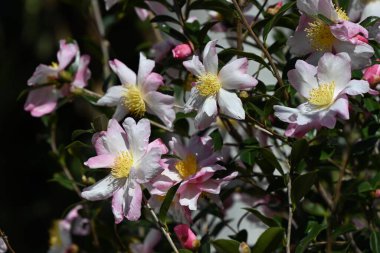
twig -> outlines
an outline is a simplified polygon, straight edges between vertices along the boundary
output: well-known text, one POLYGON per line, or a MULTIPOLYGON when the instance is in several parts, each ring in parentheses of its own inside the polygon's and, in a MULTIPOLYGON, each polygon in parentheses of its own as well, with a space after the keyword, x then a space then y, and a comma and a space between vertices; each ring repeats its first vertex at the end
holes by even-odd
POLYGON ((289 142, 286 137, 284 137, 278 134, 272 130, 268 129, 265 125, 261 123, 252 117, 250 115, 246 114, 247 118, 250 122, 251 123, 253 123, 253 126, 259 130, 264 132, 269 135, 275 137, 279 139, 283 142, 287 144, 289 143, 289 142))
POLYGON ((173 129, 171 129, 159 123, 149 119, 149 120, 151 124, 160 128, 169 132, 173 132, 173 129))
POLYGON ((247 21, 239 5, 236 0, 232 0, 244 26, 245 26, 251 36, 259 47, 261 49, 268 60, 274 74, 280 86, 284 86, 282 79, 276 66, 275 65, 273 60, 270 54, 264 45, 253 31, 247 21))
POLYGON ((159 220, 153 209, 151 207, 145 198, 145 204, 152 216, 154 220, 159 227, 162 232, 171 246, 173 250, 175 253, 179 253, 179 252, 172 239, 169 233, 164 227, 164 226, 159 220))
POLYGON ((105 30, 98 1, 99 0, 91 0, 91 3, 94 17, 97 28, 99 35, 100 44, 102 52, 103 58, 103 71, 104 77, 108 77, 110 74, 110 70, 108 65, 109 59, 109 43, 107 39, 105 37, 105 30))
POLYGON ((9 242, 8 238, 5 233, 4 233, 2 229, 0 229, 0 238, 2 238, 10 253, 15 253, 15 252, 12 247, 10 243, 9 242))
POLYGON ((288 178, 288 182, 287 186, 288 190, 288 201, 289 205, 288 212, 289 212, 288 217, 287 234, 286 239, 286 251, 287 253, 291 253, 290 242, 291 244, 291 234, 293 215, 293 205, 291 196, 292 186, 291 173, 289 170, 288 178))

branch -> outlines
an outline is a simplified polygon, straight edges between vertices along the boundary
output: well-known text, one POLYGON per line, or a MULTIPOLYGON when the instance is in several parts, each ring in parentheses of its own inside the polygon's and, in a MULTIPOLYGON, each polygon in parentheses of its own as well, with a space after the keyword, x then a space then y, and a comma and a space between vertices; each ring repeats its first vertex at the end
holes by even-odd
POLYGON ((4 232, 2 232, 4 231, 0 229, 0 238, 2 238, 7 247, 7 249, 8 249, 10 253, 15 253, 15 252, 9 242, 8 238, 4 232))
POLYGON ((291 232, 293 216, 293 205, 291 197, 292 185, 291 174, 289 170, 288 185, 287 183, 288 193, 288 202, 289 206, 288 211, 289 212, 287 229, 286 246, 286 251, 287 253, 291 253, 291 249, 290 245, 291 241, 291 232))

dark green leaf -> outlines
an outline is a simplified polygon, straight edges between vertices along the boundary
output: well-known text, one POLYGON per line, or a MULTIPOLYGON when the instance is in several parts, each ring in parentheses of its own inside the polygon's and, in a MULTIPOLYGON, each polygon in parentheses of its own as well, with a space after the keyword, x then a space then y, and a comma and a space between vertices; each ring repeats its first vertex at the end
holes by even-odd
POLYGON ((237 234, 229 236, 231 239, 241 242, 246 242, 248 238, 248 235, 247 230, 243 229, 244 230, 240 230, 237 234))
POLYGON ((158 15, 154 17, 151 21, 151 23, 160 23, 169 22, 174 23, 180 25, 180 24, 177 20, 172 17, 165 15, 158 15))
POLYGON ((72 134, 72 138, 73 140, 84 134, 93 134, 95 132, 94 129, 86 129, 88 130, 80 129, 76 129, 78 130, 74 130, 72 134))
POLYGON ((257 162, 264 173, 271 174, 273 173, 274 169, 277 169, 283 176, 284 174, 282 168, 277 159, 269 149, 262 148, 264 149, 261 149, 258 157, 257 162))
POLYGON ((372 16, 368 17, 360 23, 361 26, 366 27, 374 25, 379 19, 380 21, 380 18, 376 16, 372 16))
POLYGON ((171 187, 167 193, 163 202, 160 208, 159 215, 159 221, 165 224, 166 223, 166 219, 167 213, 172 203, 174 197, 180 185, 180 183, 177 183, 177 184, 171 187))
POLYGON ((317 237, 321 231, 325 230, 327 227, 327 225, 321 225, 314 221, 313 221, 309 223, 307 228, 305 232, 306 232, 306 236, 298 243, 295 253, 303 253, 307 248, 310 242, 314 241, 317 237))
POLYGON ((53 178, 50 180, 48 181, 55 182, 59 183, 62 186, 67 189, 71 190, 75 189, 73 187, 73 183, 75 183, 75 182, 68 179, 67 178, 63 173, 54 173, 53 178))
POLYGON ((218 129, 214 130, 210 135, 211 139, 212 138, 214 146, 214 150, 218 151, 219 149, 220 151, 223 145, 223 138, 218 129))
POLYGON ((361 183, 360 184, 358 187, 358 192, 361 193, 372 191, 376 190, 377 189, 373 187, 368 181, 365 181, 361 183))
POLYGON ((318 172, 314 171, 299 176, 293 181, 292 188, 291 196, 292 198, 292 202, 295 203, 299 202, 309 191, 317 178, 317 173, 318 172))
POLYGON ((264 28, 263 37, 264 43, 267 39, 267 37, 269 33, 276 24, 280 18, 280 17, 284 15, 286 11, 290 9, 290 8, 297 2, 293 1, 282 6, 280 10, 276 13, 276 15, 271 18, 267 23, 264 28))
POLYGON ((273 252, 282 245, 282 243, 284 235, 284 229, 280 227, 270 227, 265 231, 261 234, 256 243, 252 249, 252 253, 266 253, 273 252))
POLYGON ((270 218, 265 216, 258 211, 258 210, 251 208, 243 208, 255 216, 266 225, 269 227, 278 227, 279 225, 276 221, 270 218))
POLYGON ((261 64, 267 68, 267 69, 271 70, 270 66, 265 62, 263 58, 255 54, 241 51, 236 49, 230 48, 222 51, 218 54, 220 58, 227 57, 231 57, 231 58, 236 55, 239 56, 246 57, 247 59, 255 61, 261 64))
POLYGON ((373 231, 370 236, 370 247, 372 251, 372 252, 379 253, 380 253, 380 233, 375 231, 373 231))
POLYGON ((106 131, 108 126, 108 121, 109 121, 107 117, 103 114, 94 119, 93 124, 93 128, 94 128, 96 132, 106 131))
POLYGON ((301 160, 307 155, 309 146, 307 141, 303 139, 299 140, 297 140, 297 141, 293 143, 290 158, 291 169, 293 169, 297 168, 298 165, 301 160))
POLYGON ((216 250, 217 253, 239 253, 239 247, 240 243, 238 241, 232 240, 223 239, 219 239, 212 242, 212 244, 216 250))

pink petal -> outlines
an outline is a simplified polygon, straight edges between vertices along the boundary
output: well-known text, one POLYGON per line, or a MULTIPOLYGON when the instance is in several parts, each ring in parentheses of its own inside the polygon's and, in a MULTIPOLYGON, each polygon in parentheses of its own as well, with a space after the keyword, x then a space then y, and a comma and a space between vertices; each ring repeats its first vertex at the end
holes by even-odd
POLYGON ((196 236, 189 226, 185 224, 181 224, 174 227, 174 231, 181 244, 184 248, 192 250, 198 247, 199 245, 199 241, 198 241, 196 236))
POLYGON ((32 76, 32 77, 29 78, 27 82, 29 86, 35 85, 38 84, 46 84, 52 81, 51 80, 51 79, 56 78, 58 78, 58 74, 59 70, 50 66, 44 65, 45 64, 40 64, 35 70, 32 76))
POLYGON ((59 65, 59 70, 62 70, 66 68, 74 59, 74 58, 78 53, 79 55, 79 50, 77 44, 73 43, 68 43, 64 40, 61 40, 60 43, 60 49, 57 54, 57 57, 59 65))
POLYGON ((129 184, 127 189, 124 194, 125 202, 125 207, 124 214, 127 219, 131 221, 135 221, 139 219, 141 215, 141 210, 142 192, 141 188, 139 184, 132 180, 131 180, 129 184))
POLYGON ((146 102, 148 106, 147 111, 152 114, 157 116, 167 127, 171 128, 175 119, 174 102, 174 97, 154 91, 151 91, 145 95, 145 102, 146 102))
POLYGON ((73 82, 72 85, 76 86, 80 88, 87 86, 87 83, 91 76, 91 73, 88 67, 90 60, 90 56, 86 55, 84 55, 80 57, 80 59, 77 71, 73 82))
POLYGON ((184 61, 183 64, 186 69, 194 75, 196 76, 200 76, 206 72, 205 67, 202 63, 201 61, 200 63, 199 57, 194 55, 192 59, 193 60, 184 61))
POLYGON ((136 74, 123 63, 120 61, 116 59, 112 61, 109 61, 109 64, 112 70, 116 73, 120 80, 122 85, 124 85, 128 84, 132 85, 136 84, 136 74))
POLYGON ((245 58, 240 58, 226 64, 219 72, 219 77, 221 81, 222 85, 224 89, 237 89, 239 90, 252 88, 256 86, 258 82, 257 80, 247 73, 248 64, 248 60, 245 58))
POLYGON ((366 93, 369 92, 369 84, 367 81, 363 80, 351 80, 341 92, 340 94, 347 94, 353 96, 366 93))
POLYGON ((211 125, 212 122, 214 122, 217 115, 217 110, 216 101, 214 97, 208 97, 204 102, 201 108, 198 112, 195 118, 195 127, 200 130, 202 130, 206 128, 211 125))
POLYGON ((164 84, 163 81, 163 77, 160 75, 156 73, 152 72, 147 76, 145 80, 142 84, 142 89, 144 94, 149 92, 152 91, 157 91, 157 90, 160 86, 164 84))
POLYGON ((145 21, 149 16, 149 11, 145 9, 141 8, 139 8, 135 7, 135 11, 137 15, 141 21, 145 21))
POLYGON ((118 224, 123 221, 124 215, 124 205, 125 207, 124 198, 124 193, 125 189, 126 188, 122 187, 113 193, 112 206, 112 211, 114 215, 115 219, 115 223, 118 224))
POLYGON ((317 68, 314 66, 309 64, 302 60, 297 60, 296 64, 295 65, 295 69, 289 71, 288 74, 289 81, 294 88, 296 89, 299 94, 308 99, 311 89, 316 88, 320 85, 318 85, 316 74, 317 76, 317 68))
POLYGON ((180 191, 180 199, 179 201, 182 206, 186 206, 191 210, 197 210, 197 201, 201 194, 201 191, 195 185, 189 184, 183 185, 183 184, 179 187, 178 191, 180 191))
POLYGON ((119 104, 120 104, 121 98, 122 100, 123 93, 127 91, 127 89, 121 85, 111 86, 107 91, 106 94, 97 101, 97 105, 106 106, 115 106, 119 104))
POLYGON ((92 157, 85 162, 84 164, 90 168, 92 169, 101 168, 111 168, 114 164, 116 157, 114 154, 103 154, 93 157, 92 157))
POLYGON ((44 115, 48 114, 55 110, 55 109, 57 105, 58 96, 59 96, 54 86, 45 86, 47 87, 43 87, 32 90, 29 93, 25 104, 24 107, 25 110, 30 112, 32 116, 36 117, 40 117, 44 115))

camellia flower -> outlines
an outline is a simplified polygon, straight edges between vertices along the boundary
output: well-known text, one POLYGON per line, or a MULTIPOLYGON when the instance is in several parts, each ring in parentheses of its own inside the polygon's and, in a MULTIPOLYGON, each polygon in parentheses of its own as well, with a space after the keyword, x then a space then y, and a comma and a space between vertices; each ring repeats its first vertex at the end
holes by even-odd
POLYGON ((183 247, 190 250, 195 250, 200 247, 200 242, 197 238, 197 237, 187 224, 180 224, 174 227, 174 231, 182 246, 183 247))
POLYGON ((3 238, 0 237, 0 253, 4 253, 8 250, 7 247, 6 243, 4 242, 3 238))
POLYGON ((137 75, 125 65, 117 59, 110 61, 110 67, 118 76, 122 84, 109 88, 106 94, 98 100, 97 105, 116 106, 116 111, 112 117, 120 121, 128 114, 137 117, 143 117, 146 112, 153 114, 160 118, 168 127, 172 127, 172 124, 175 118, 174 103, 174 97, 157 92, 157 90, 163 83, 163 77, 156 73, 152 72, 155 65, 154 61, 147 59, 141 52, 140 57, 139 71, 137 75))
POLYGON ((72 242, 71 234, 82 236, 87 236, 90 232, 90 224, 88 218, 83 218, 79 215, 78 211, 83 208, 80 204, 70 211, 66 217, 62 220, 58 220, 54 221, 53 225, 49 232, 50 232, 50 247, 48 253, 59 253, 78 252, 79 250, 77 245, 72 242))
POLYGON ((184 43, 186 44, 181 44, 177 45, 173 50, 172 48, 173 58, 178 59, 182 59, 186 58, 192 54, 192 50, 190 46, 191 45, 184 43))
POLYGON ((105 131, 95 134, 93 138, 93 143, 97 152, 97 156, 91 158, 84 164, 92 169, 95 168, 111 168, 110 174, 106 177, 92 186, 85 188, 82 193, 82 197, 91 201, 106 199, 113 196, 112 203, 112 208, 116 223, 120 223, 124 216, 129 220, 135 220, 139 219, 141 212, 142 190, 141 185, 148 182, 161 172, 161 155, 167 152, 166 146, 158 139, 149 144, 149 138, 151 130, 149 121, 146 119, 142 119, 137 123, 131 118, 127 118, 123 124, 124 130, 115 119, 110 119, 107 131, 105 131))
POLYGON ((134 253, 151 253, 155 252, 153 250, 156 245, 160 242, 162 237, 160 231, 156 229, 151 229, 146 236, 143 243, 134 243, 130 245, 131 252, 134 253))
POLYGON ((336 55, 329 53, 325 53, 318 63, 317 67, 300 60, 296 61, 295 69, 288 72, 289 81, 302 97, 306 98, 308 101, 300 105, 296 109, 278 105, 274 106, 275 114, 280 120, 290 123, 285 133, 286 136, 301 137, 310 130, 314 128, 318 129, 323 126, 331 129, 335 127, 337 117, 347 120, 349 117, 349 105, 347 95, 357 95, 366 93, 370 91, 368 82, 363 80, 351 80, 351 69, 349 56, 345 53, 340 53, 336 55))
POLYGON ((186 206, 191 210, 197 210, 197 202, 202 193, 221 207, 222 205, 218 196, 223 185, 237 176, 237 171, 224 178, 218 179, 212 179, 214 172, 227 169, 215 162, 223 160, 220 153, 213 150, 212 139, 209 137, 203 137, 193 136, 190 140, 188 146, 184 146, 174 137, 169 143, 172 153, 180 159, 172 158, 168 159, 169 168, 162 171, 161 175, 151 182, 154 189, 150 193, 161 195, 169 190, 174 184, 181 183, 176 193, 179 195, 179 202, 182 206, 186 206))
POLYGON ((208 42, 203 53, 203 63, 200 61, 198 56, 193 56, 192 60, 183 62, 184 67, 196 77, 196 81, 193 85, 189 99, 185 105, 185 112, 189 112, 195 109, 199 110, 195 119, 195 126, 199 129, 204 129, 214 122, 219 112, 235 119, 245 119, 245 112, 240 99, 235 93, 227 90, 245 89, 249 89, 256 86, 257 80, 247 73, 248 63, 247 58, 239 58, 228 63, 218 72, 218 58, 215 47, 216 40, 208 42))
POLYGON ((379 82, 380 84, 380 64, 375 64, 363 70, 363 79, 367 81, 371 86, 372 87, 376 86, 379 82))
POLYGON ((297 56, 303 56, 311 53, 308 60, 309 62, 316 63, 323 54, 323 52, 333 52, 335 53, 344 52, 348 53, 351 59, 352 69, 358 69, 370 64, 370 57, 374 54, 374 50, 368 43, 368 31, 358 24, 348 21, 348 17, 342 9, 334 8, 331 0, 318 0, 314 1, 304 0, 297 0, 297 6, 301 13, 299 24, 294 35, 288 41, 291 53, 297 56), (330 26, 317 17, 319 13, 333 22, 330 26))
POLYGON ((40 117, 50 113, 55 110, 59 98, 66 96, 70 93, 71 86, 82 88, 86 86, 91 74, 88 68, 90 57, 86 55, 79 57, 79 50, 76 43, 68 43, 64 40, 60 40, 60 49, 57 54, 58 63, 53 63, 50 66, 42 64, 37 67, 32 77, 28 81, 28 85, 33 88, 29 93, 24 108, 25 110, 30 112, 33 117, 40 117), (67 70, 69 67, 75 69, 73 73, 67 70), (74 79, 72 76, 74 73, 74 79))

